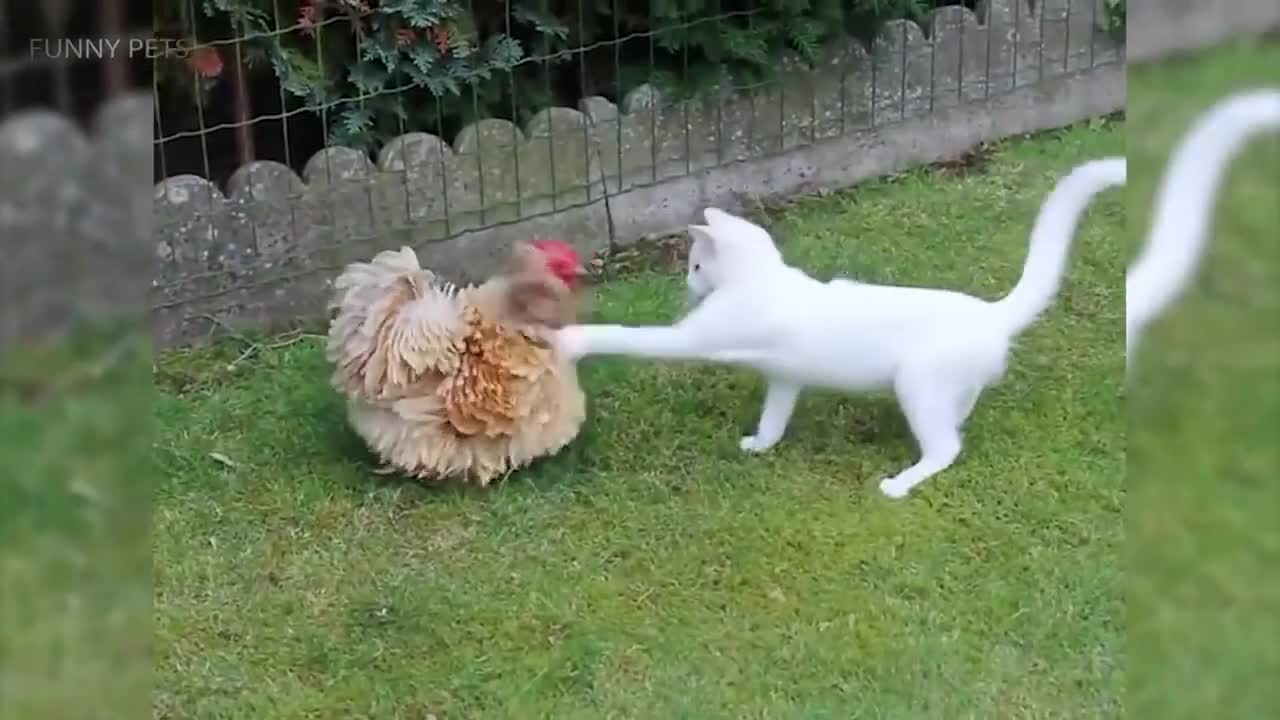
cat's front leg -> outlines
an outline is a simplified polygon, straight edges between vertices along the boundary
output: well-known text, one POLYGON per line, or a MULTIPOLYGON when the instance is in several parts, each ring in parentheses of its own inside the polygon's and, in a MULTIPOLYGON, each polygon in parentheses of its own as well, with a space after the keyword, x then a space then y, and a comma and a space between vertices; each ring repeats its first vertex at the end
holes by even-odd
POLYGON ((740 442, 740 449, 749 452, 764 452, 773 447, 782 437, 793 413, 802 387, 796 383, 770 379, 756 434, 743 437, 740 442))
POLYGON ((708 353, 701 336, 683 325, 632 327, 617 325, 570 325, 556 332, 555 343, 559 351, 567 358, 575 361, 587 355, 618 355, 657 360, 707 359, 708 353))
POLYGON ((551 335, 552 342, 556 350, 562 357, 571 362, 577 362, 589 353, 588 341, 580 325, 570 325, 563 328, 553 331, 551 335))

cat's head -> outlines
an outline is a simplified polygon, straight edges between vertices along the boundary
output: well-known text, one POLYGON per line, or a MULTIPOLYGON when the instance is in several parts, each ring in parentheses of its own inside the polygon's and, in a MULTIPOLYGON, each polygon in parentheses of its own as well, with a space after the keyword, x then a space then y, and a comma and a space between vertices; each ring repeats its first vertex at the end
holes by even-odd
POLYGON ((704 212, 705 225, 690 225, 688 229, 691 241, 686 278, 690 305, 695 304, 723 285, 781 265, 782 259, 769 233, 763 228, 747 220, 715 208, 707 208, 704 212))

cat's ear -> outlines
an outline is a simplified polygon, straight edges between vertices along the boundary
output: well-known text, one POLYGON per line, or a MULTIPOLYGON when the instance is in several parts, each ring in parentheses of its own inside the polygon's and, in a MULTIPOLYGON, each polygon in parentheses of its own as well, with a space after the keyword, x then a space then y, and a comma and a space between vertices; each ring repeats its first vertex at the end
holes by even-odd
POLYGON ((714 207, 708 207, 704 209, 703 216, 708 225, 712 226, 723 223, 734 218, 734 216, 724 211, 714 207))
POLYGON ((716 245, 714 236, 709 226, 692 224, 688 226, 688 233, 692 242, 696 243, 701 242, 709 251, 714 252, 716 245))

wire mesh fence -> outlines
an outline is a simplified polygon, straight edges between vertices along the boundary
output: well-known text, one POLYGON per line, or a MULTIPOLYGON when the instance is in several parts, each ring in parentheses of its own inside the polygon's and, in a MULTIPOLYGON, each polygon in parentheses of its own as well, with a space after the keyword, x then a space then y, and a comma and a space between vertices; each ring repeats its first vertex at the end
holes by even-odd
POLYGON ((324 279, 343 264, 388 247, 409 244, 465 280, 487 272, 502 243, 475 239, 475 231, 545 219, 540 228, 608 241, 627 220, 614 201, 639 189, 929 117, 1123 61, 1104 0, 997 0, 925 7, 917 1, 780 3, 493 0, 173 0, 157 5, 157 35, 172 48, 157 64, 155 120, 156 235, 161 268, 152 293, 165 333, 186 336, 211 316, 304 317, 323 306, 324 279))

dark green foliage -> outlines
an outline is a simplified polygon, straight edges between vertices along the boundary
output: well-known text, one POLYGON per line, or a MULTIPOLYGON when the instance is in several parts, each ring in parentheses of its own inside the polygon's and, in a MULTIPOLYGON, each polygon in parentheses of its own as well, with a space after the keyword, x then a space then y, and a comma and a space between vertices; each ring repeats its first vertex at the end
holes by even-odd
POLYGON ((770 0, 763 2, 744 0, 663 0, 651 3, 634 0, 617 0, 624 18, 636 23, 635 31, 653 33, 656 65, 662 71, 657 79, 672 86, 665 89, 681 94, 708 91, 728 81, 736 88, 748 88, 771 79, 781 57, 792 52, 811 63, 822 45, 842 35, 869 42, 885 21, 900 18, 920 18, 926 11, 926 0, 770 0))
POLYGON ((1127 0, 1105 0, 1105 10, 1104 23, 1107 30, 1123 36, 1126 28, 1127 0))

